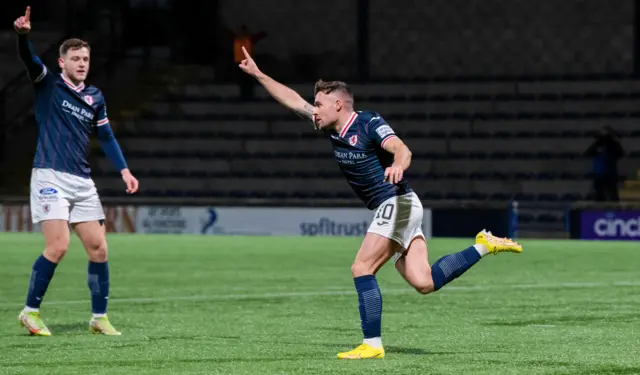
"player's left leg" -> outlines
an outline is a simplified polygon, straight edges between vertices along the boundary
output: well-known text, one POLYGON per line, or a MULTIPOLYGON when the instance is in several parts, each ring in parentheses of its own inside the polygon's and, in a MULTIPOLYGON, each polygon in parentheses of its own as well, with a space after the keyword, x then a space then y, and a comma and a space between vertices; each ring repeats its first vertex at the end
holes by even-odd
POLYGON ((395 243, 377 233, 367 233, 356 256, 351 269, 358 298, 361 323, 364 338, 363 344, 351 351, 338 353, 338 359, 365 359, 384 358, 384 350, 382 346, 381 337, 382 298, 375 274, 392 256, 395 243))
POLYGON ((420 293, 427 294, 438 290, 459 277, 473 266, 484 256, 488 254, 496 254, 502 252, 522 252, 522 246, 508 238, 501 238, 483 230, 476 237, 476 244, 461 251, 443 256, 430 266, 428 262, 428 252, 426 242, 421 234, 413 238, 405 253, 396 253, 393 257, 396 268, 406 281, 420 293))
POLYGON ((89 259, 87 280, 91 295, 92 309, 93 314, 90 323, 90 332, 108 335, 118 335, 122 334, 112 326, 107 317, 107 306, 110 286, 108 256, 103 206, 94 187, 83 194, 79 195, 72 208, 70 215, 70 221, 74 230, 83 244, 89 259))
POLYGON ((456 253, 446 255, 430 266, 428 262, 428 254, 427 245, 425 239, 421 236, 415 238, 404 253, 397 253, 394 255, 395 267, 404 279, 421 294, 427 294, 438 290, 443 286, 460 276, 480 260, 482 256, 487 254, 484 245, 475 245, 456 253))

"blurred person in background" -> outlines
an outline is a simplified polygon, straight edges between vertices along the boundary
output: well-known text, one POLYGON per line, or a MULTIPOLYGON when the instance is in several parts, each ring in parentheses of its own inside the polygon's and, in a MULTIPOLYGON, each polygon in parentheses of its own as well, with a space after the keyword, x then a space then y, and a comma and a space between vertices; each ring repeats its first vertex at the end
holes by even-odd
POLYGON ((609 125, 605 125, 596 135, 596 139, 586 150, 585 155, 592 158, 592 175, 596 201, 619 201, 618 188, 619 175, 617 166, 618 162, 624 155, 624 151, 614 131, 609 125))

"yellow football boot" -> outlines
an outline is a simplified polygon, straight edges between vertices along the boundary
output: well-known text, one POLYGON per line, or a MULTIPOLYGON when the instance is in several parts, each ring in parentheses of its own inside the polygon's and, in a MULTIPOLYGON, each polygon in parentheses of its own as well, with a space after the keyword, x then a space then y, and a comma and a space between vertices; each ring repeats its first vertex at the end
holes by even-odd
POLYGON ((121 335, 121 332, 117 331, 110 322, 106 315, 102 317, 92 318, 90 322, 90 329, 91 333, 98 334, 102 334, 112 336, 117 336, 121 335))
POLYGON ((518 243, 509 238, 504 238, 495 236, 489 231, 483 230, 477 234, 476 239, 476 244, 480 244, 485 246, 489 254, 497 254, 502 252, 506 252, 521 253, 523 250, 522 246, 518 243))
POLYGON ((383 348, 376 348, 364 343, 359 346, 353 350, 346 352, 338 353, 338 359, 381 359, 385 357, 385 352, 383 348))
POLYGON ((51 336, 51 333, 42 320, 39 312, 28 312, 22 311, 19 316, 19 321, 21 325, 29 330, 30 335, 41 336, 51 336))

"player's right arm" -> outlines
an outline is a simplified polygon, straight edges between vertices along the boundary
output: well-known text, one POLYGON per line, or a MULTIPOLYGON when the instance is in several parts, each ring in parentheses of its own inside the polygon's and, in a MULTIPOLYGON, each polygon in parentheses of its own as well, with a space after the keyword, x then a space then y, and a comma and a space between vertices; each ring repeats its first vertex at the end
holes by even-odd
POLYGON ((39 82, 47 75, 47 69, 40 59, 35 53, 31 42, 28 38, 28 34, 31 30, 30 17, 30 7, 27 7, 24 16, 19 17, 14 23, 14 27, 18 36, 18 49, 19 55, 27 70, 29 78, 34 82, 39 82))
POLYGON ((260 71, 255 62, 243 46, 243 52, 246 58, 238 65, 244 72, 254 77, 262 84, 272 97, 286 107, 294 111, 302 117, 313 121, 316 108, 301 97, 297 92, 286 86, 276 81, 267 75, 260 71))

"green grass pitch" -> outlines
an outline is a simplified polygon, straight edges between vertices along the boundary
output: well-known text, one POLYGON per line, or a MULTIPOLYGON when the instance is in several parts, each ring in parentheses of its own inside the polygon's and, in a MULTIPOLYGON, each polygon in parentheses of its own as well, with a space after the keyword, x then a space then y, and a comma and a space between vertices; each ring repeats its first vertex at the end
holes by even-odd
MULTIPOLYGON (((387 353, 385 360, 363 361, 341 361, 334 358, 339 351, 351 349, 361 342, 357 301, 349 266, 359 245, 360 238, 288 238, 110 235, 111 296, 108 314, 116 327, 124 333, 121 337, 92 336, 88 331, 90 312, 89 293, 86 284, 86 257, 76 237, 64 262, 58 268, 42 307, 42 315, 54 335, 50 337, 31 337, 18 325, 17 316, 24 302, 31 265, 44 245, 39 234, 0 234, 0 374, 464 374, 640 374, 640 247, 635 243, 524 240, 525 253, 489 256, 460 278, 433 295, 421 296, 408 286, 389 264, 377 275, 383 295, 383 340, 387 353)), ((466 248, 471 241, 452 239, 434 239, 429 242, 431 264, 440 256, 466 248)))

